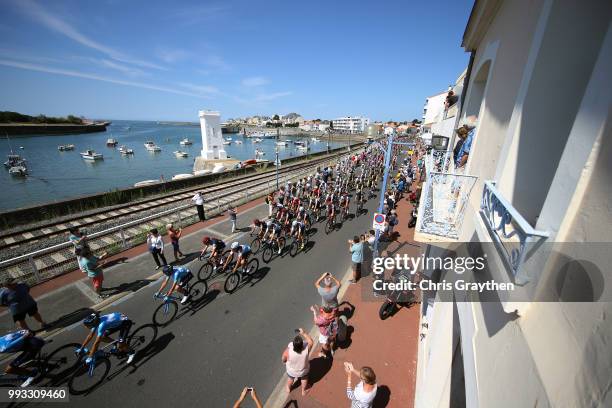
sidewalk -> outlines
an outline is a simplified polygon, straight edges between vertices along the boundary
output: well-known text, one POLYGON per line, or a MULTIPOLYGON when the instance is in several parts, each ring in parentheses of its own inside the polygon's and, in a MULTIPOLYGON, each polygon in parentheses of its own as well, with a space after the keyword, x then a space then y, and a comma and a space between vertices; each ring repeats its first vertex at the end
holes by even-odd
MULTIPOLYGON (((291 408, 350 407, 350 402, 346 395, 346 376, 343 363, 350 360, 357 368, 363 366, 369 366, 376 372, 378 389, 373 407, 412 407, 414 403, 418 341, 419 308, 417 304, 408 309, 401 309, 393 316, 384 321, 380 320, 378 312, 384 298, 377 298, 372 295, 372 276, 365 276, 356 285, 350 285, 342 300, 354 306, 352 317, 348 308, 344 308, 349 314, 349 339, 334 354, 333 362, 317 357, 320 347, 316 345, 311 355, 310 381, 314 385, 304 398, 299 387, 295 387, 280 407, 291 408)), ((391 257, 396 254, 406 254, 410 256, 418 256, 420 252, 419 244, 413 241, 414 230, 407 227, 412 209, 406 194, 396 207, 400 222, 395 228, 396 240, 383 247, 391 257)), ((360 381, 353 376, 353 387, 360 381)))

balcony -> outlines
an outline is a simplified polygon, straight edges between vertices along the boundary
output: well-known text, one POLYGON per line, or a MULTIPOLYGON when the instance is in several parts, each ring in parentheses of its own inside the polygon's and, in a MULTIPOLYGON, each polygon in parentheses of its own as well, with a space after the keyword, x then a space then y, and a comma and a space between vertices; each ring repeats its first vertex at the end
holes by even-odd
POLYGON ((433 155, 426 157, 427 174, 428 178, 421 196, 416 228, 415 240, 422 242, 446 242, 458 240, 465 212, 469 202, 469 197, 478 177, 473 176, 434 171, 448 166, 450 152, 445 152, 441 157, 433 155))
POLYGON ((528 277, 521 273, 521 267, 525 261, 549 236, 548 232, 535 230, 501 194, 497 189, 494 181, 486 181, 484 185, 480 213, 484 223, 504 262, 518 284, 523 284, 529 281, 528 277))

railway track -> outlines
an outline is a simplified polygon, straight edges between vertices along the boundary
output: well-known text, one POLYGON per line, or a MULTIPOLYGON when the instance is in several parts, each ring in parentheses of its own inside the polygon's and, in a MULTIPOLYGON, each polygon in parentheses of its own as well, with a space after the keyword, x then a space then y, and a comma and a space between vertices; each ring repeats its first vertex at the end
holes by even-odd
MULTIPOLYGON (((71 244, 67 242, 66 231, 71 226, 88 227, 89 246, 95 251, 107 251, 115 253, 140 244, 145 240, 146 233, 153 227, 161 227, 170 222, 183 227, 198 222, 196 208, 189 200, 196 191, 204 191, 209 198, 205 206, 208 215, 216 215, 226 210, 229 205, 239 205, 263 196, 276 189, 275 179, 277 174, 273 171, 238 178, 203 188, 187 189, 167 196, 155 198, 114 208, 110 211, 102 210, 97 214, 90 214, 37 228, 27 232, 21 241, 13 235, 14 243, 4 244, 2 253, 13 252, 0 261, 0 278, 7 275, 31 284, 37 283, 76 269, 77 265, 71 244), (37 249, 24 250, 24 247, 39 245, 37 249), (10 248, 20 248, 19 254, 14 253, 10 248)), ((347 153, 343 153, 289 166, 279 171, 280 184, 297 180, 313 172, 318 166, 331 165, 347 153)))
MULTIPOLYGON (((275 179, 275 170, 236 178, 204 187, 186 189, 167 194, 163 196, 142 200, 135 203, 128 203, 98 210, 59 221, 22 229, 11 233, 0 235, 0 251, 18 248, 25 244, 30 244, 58 236, 64 237, 68 232, 69 228, 74 227, 85 228, 96 226, 99 231, 109 219, 115 222, 119 220, 136 216, 140 213, 145 213, 160 208, 170 208, 174 205, 179 205, 186 202, 198 191, 203 191, 205 197, 229 189, 240 191, 244 190, 245 183, 249 187, 251 183, 269 182, 275 179)), ((327 158, 323 158, 304 163, 298 163, 280 170, 280 175, 324 162, 327 158)), ((206 211, 214 208, 217 204, 208 200, 205 205, 206 211)), ((0 260, 6 257, 0 255, 0 260)))

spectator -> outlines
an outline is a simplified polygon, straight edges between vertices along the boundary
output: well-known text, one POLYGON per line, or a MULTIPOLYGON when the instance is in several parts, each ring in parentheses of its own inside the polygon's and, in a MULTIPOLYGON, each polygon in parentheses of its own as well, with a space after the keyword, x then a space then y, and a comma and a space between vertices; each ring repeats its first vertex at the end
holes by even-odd
POLYGON ((76 253, 77 249, 86 247, 90 248, 88 246, 86 234, 84 231, 80 231, 78 227, 69 228, 70 235, 69 236, 69 241, 73 244, 78 265, 80 269, 80 257, 76 253))
POLYGON ((237 213, 236 209, 232 206, 230 205, 228 209, 229 218, 231 223, 231 233, 235 233, 236 229, 237 217, 237 213))
POLYGON ((376 238, 376 234, 374 230, 370 230, 366 238, 366 243, 367 241, 370 250, 373 251, 374 249, 374 245, 376 238))
POLYGON ((306 395, 308 387, 308 376, 310 367, 309 362, 309 355, 314 343, 312 338, 300 328, 297 335, 284 351, 282 355, 282 360, 285 364, 288 378, 286 386, 287 393, 291 392, 292 387, 297 381, 301 381, 302 395, 306 395))
POLYGON ((348 240, 349 246, 349 250, 351 255, 353 278, 348 281, 352 284, 356 283, 360 279, 361 271, 361 264, 363 260, 363 242, 361 242, 358 236, 354 236, 353 240, 348 240))
POLYGON ((274 193, 269 193, 266 198, 265 201, 268 206, 268 211, 269 217, 272 217, 274 208, 275 206, 274 197, 274 193))
POLYGON ((325 271, 321 276, 315 283, 317 290, 322 299, 322 306, 329 306, 334 308, 338 308, 338 302, 337 298, 338 294, 341 284, 331 273, 325 271))
POLYGON ((15 283, 14 279, 9 277, 5 279, 0 290, 0 304, 9 308, 14 322, 18 324, 21 329, 32 331, 27 324, 25 320, 26 314, 38 321, 41 325, 41 329, 45 330, 48 326, 43 320, 38 310, 36 302, 29 293, 30 287, 24 283, 15 283))
POLYGON ((245 387, 242 392, 240 397, 239 398, 235 403, 232 408, 240 408, 241 404, 244 400, 248 392, 249 393, 250 392, 251 397, 254 402, 256 406, 256 408, 263 408, 262 404, 259 400, 253 387, 245 387))
POLYGON ((445 110, 454 105, 458 100, 458 95, 457 97, 454 93, 454 91, 450 90, 447 94, 445 101, 445 110))
POLYGON ((398 225, 398 220, 396 212, 396 210, 391 210, 390 214, 387 218, 387 221, 389 226, 388 231, 389 239, 393 239, 394 230, 393 232, 394 226, 398 225))
POLYGON ((337 309, 328 306, 324 306, 318 309, 318 314, 316 306, 311 306, 310 310, 313 312, 313 319, 314 323, 319 329, 319 342, 323 348, 319 353, 319 357, 325 358, 329 355, 333 356, 333 350, 335 338, 337 331, 337 309))
POLYGON ((88 277, 92 279, 92 283, 94 290, 101 300, 109 296, 101 293, 103 289, 102 287, 104 278, 101 262, 107 255, 106 251, 99 256, 95 256, 88 247, 77 249, 77 256, 81 256, 80 267, 83 272, 87 274, 88 277))
POLYGON ((160 262, 160 257, 164 266, 168 265, 163 252, 164 246, 163 239, 156 228, 153 228, 147 236, 147 242, 149 250, 153 257, 157 266, 156 269, 159 269, 162 265, 160 262))
POLYGON ((170 240, 172 245, 175 262, 178 261, 179 257, 183 257, 185 255, 180 251, 179 244, 179 240, 182 234, 182 230, 180 227, 178 230, 174 229, 173 224, 170 223, 166 226, 170 240))
POLYGON ((470 128, 465 125, 456 130, 459 137, 462 141, 462 143, 457 153, 455 161, 455 167, 459 169, 464 167, 468 160, 471 147, 473 140, 474 128, 470 128))
POLYGON ((369 367, 362 367, 361 370, 357 371, 350 362, 345 362, 344 364, 347 375, 347 396, 351 403, 351 408, 371 408, 377 392, 376 376, 373 370, 369 367), (352 389, 352 374, 358 375, 361 381, 352 389))
POLYGON ((204 204, 203 192, 197 192, 191 199, 194 203, 195 204, 197 209, 198 215, 200 221, 205 221, 204 204))

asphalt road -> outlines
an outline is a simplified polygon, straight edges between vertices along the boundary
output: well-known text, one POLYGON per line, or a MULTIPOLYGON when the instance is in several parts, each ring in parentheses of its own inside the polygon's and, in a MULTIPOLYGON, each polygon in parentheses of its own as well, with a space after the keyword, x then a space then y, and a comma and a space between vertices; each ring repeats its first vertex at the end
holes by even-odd
MULTIPOLYGON (((260 260, 261 276, 229 295, 224 293, 221 285, 210 284, 209 301, 195 310, 179 309, 179 318, 164 328, 159 328, 155 342, 147 354, 136 360, 134 368, 125 367, 114 358, 108 380, 87 396, 71 396, 70 405, 88 407, 170 406, 231 407, 244 386, 254 386, 264 403, 284 373, 284 367, 280 360, 282 350, 293 337, 295 328, 303 327, 308 331, 312 326, 312 316, 308 306, 321 302, 312 282, 324 271, 329 271, 342 278, 350 266, 347 240, 371 228, 373 211, 377 204, 377 198, 366 203, 367 213, 345 222, 340 229, 326 236, 322 222, 315 225, 318 230, 311 238, 311 249, 292 258, 288 254, 281 258, 275 258, 267 265, 260 260)), ((110 307, 105 313, 117 311, 127 314, 135 323, 135 328, 152 322, 153 311, 159 303, 151 297, 160 285, 156 282, 148 285, 110 307)), ((80 325, 68 329, 53 338, 53 345, 82 341, 86 334, 85 328, 80 325)), ((262 205, 257 211, 265 211, 262 205)))

